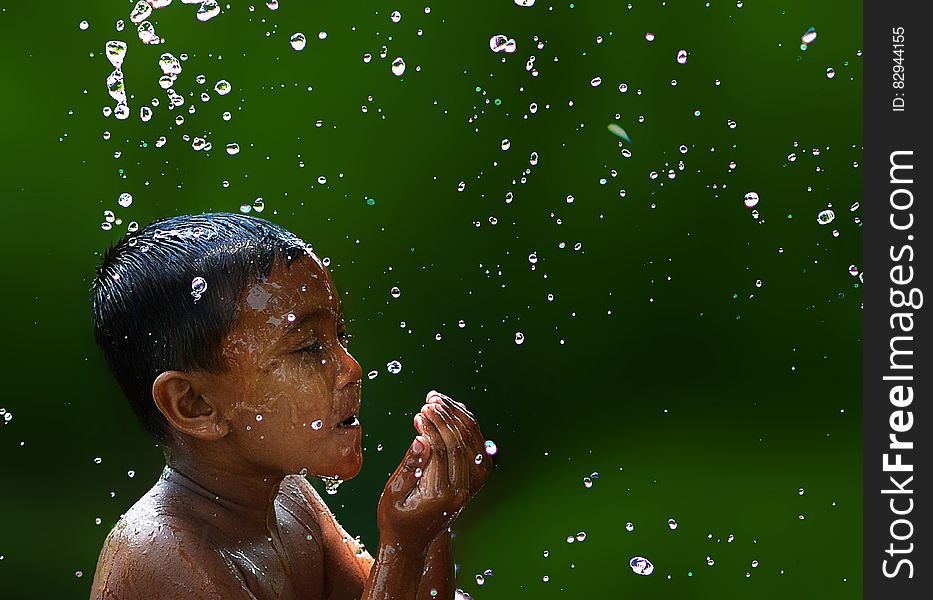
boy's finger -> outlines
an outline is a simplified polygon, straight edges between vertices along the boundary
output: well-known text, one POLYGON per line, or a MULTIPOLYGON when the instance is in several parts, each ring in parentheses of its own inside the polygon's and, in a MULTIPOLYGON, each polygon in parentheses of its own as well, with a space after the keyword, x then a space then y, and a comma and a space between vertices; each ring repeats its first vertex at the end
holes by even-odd
POLYGON ((450 480, 455 492, 467 492, 469 488, 469 464, 468 449, 459 429, 445 407, 441 404, 433 404, 434 410, 440 421, 438 426, 447 443, 448 451, 448 460, 450 480))
MULTIPOLYGON (((468 491, 472 495, 478 492, 482 487, 492 466, 492 462, 484 451, 484 439, 475 424, 472 428, 463 422, 463 417, 459 410, 448 413, 459 427, 467 449, 467 467, 469 475, 469 486, 468 491)), ((444 405, 449 411, 449 404, 444 405)))
POLYGON ((473 436, 482 440, 482 435, 477 422, 474 416, 466 407, 463 403, 454 400, 436 391, 432 391, 429 395, 428 403, 439 403, 447 407, 450 412, 458 416, 463 423, 466 429, 470 430, 473 436))
POLYGON ((422 412, 417 417, 420 421, 421 427, 431 447, 432 455, 432 462, 436 463, 436 471, 431 479, 426 479, 426 484, 434 495, 446 495, 449 488, 448 469, 449 452, 442 435, 436 423, 429 418, 422 412))
POLYGON ((474 414, 466 408, 464 403, 455 400, 435 390, 428 393, 428 402, 445 401, 462 412, 471 420, 475 422, 474 414))
POLYGON ((416 470, 423 467, 431 455, 431 449, 423 436, 418 435, 409 448, 399 466, 390 478, 386 488, 396 501, 404 500, 417 484, 419 479, 415 477, 416 470))

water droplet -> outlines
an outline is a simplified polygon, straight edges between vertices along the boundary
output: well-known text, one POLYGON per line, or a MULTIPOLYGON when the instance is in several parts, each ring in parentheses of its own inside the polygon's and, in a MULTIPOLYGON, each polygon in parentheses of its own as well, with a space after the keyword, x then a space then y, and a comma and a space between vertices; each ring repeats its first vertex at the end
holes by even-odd
POLYGON ((391 13, 390 17, 393 23, 397 23, 400 22, 401 18, 401 13, 397 10, 396 10, 391 13))
POLYGON ((817 217, 817 222, 821 225, 826 225, 832 222, 835 218, 834 211, 828 209, 820 212, 817 217))
POLYGON ((126 97, 123 74, 121 70, 116 69, 107 77, 107 83, 108 91, 112 98, 119 103, 125 103, 126 97))
POLYGON ((323 421, 319 419, 314 421, 311 424, 311 428, 314 430, 320 430, 323 426, 323 421))
POLYGON ((502 34, 498 34, 491 37, 489 41, 489 46, 492 51, 497 53, 501 52, 512 53, 516 52, 517 46, 516 41, 502 34))
POLYGON ((577 542, 581 542, 586 540, 587 534, 583 531, 577 533, 575 537, 577 542))
POLYGON ((645 39, 649 42, 650 42, 654 41, 656 35, 650 32, 645 33, 645 39))
POLYGON ((835 70, 832 68, 827 68, 826 73, 826 77, 831 79, 835 77, 835 70))
POLYGON ((478 573, 475 577, 476 584, 481 586, 485 584, 485 579, 483 575, 479 574, 478 573))
POLYGON ((239 144, 235 143, 231 143, 226 146, 226 150, 227 154, 232 156, 238 154, 240 150, 239 144))
POLYGON ((534 5, 535 4, 535 0, 514 0, 516 5, 522 7, 529 7, 534 5))
POLYGON ((515 344, 520 345, 524 343, 525 337, 523 333, 521 332, 516 332, 514 338, 515 344))
POLYGON ((729 534, 727 538, 727 543, 732 543, 734 540, 734 534, 729 534))
POLYGON ((196 15, 199 20, 203 22, 210 20, 219 14, 221 10, 219 3, 215 0, 204 0, 201 4, 196 15))
POLYGON ((549 577, 548 575, 544 575, 542 578, 542 581, 546 583, 549 582, 549 577))
POLYGON ((405 73, 406 65, 404 61, 401 57, 397 57, 392 63, 391 69, 393 74, 400 77, 405 73))
POLYGON ((671 518, 670 518, 668 522, 668 525, 671 530, 676 530, 678 526, 678 525, 675 519, 671 518))
POLYGON ((106 43, 105 49, 107 57, 115 68, 119 70, 121 67, 126 53, 127 45, 125 42, 113 40, 106 43))
POLYGON ((306 46, 306 38, 304 34, 299 32, 292 35, 290 39, 290 43, 292 48, 297 51, 302 51, 306 46))
POLYGON ((128 477, 130 478, 134 478, 135 476, 135 471, 133 470, 129 470, 127 473, 128 477))
POLYGON ((118 204, 123 207, 128 207, 133 203, 133 198, 131 194, 127 193, 122 193, 118 198, 118 204))
POLYGON ((627 522, 625 526, 626 531, 630 532, 634 531, 634 524, 631 522, 627 522))
POLYGON ((715 563, 715 561, 709 556, 707 556, 706 559, 708 566, 713 566, 715 563))
POLYGON ((266 2, 266 5, 269 10, 276 10, 279 8, 279 4, 278 0, 270 0, 266 2))
POLYGON ((152 12, 152 6, 147 2, 143 0, 139 0, 130 13, 130 19, 134 24, 138 24, 147 18, 152 12))
POLYGON ((756 560, 753 560, 751 563, 752 568, 757 568, 759 564, 760 563, 756 560))
POLYGON ((744 197, 744 203, 746 207, 750 208, 754 208, 758 204, 760 199, 758 193, 754 192, 748 192, 744 197))
POLYGON ((474 458, 474 463, 478 465, 482 463, 483 459, 483 455, 479 452, 474 458))
POLYGON ((610 123, 607 127, 609 131, 620 138, 626 142, 632 143, 630 137, 624 128, 614 123, 610 123))
POLYGON ((378 371, 377 370, 373 370, 368 373, 368 378, 371 380, 375 379, 378 375, 378 371))
POLYGON ((585 488, 592 488, 593 484, 592 478, 588 477, 584 477, 583 479, 583 483, 585 488))
POLYGON ((398 360, 394 360, 389 362, 386 366, 389 373, 395 375, 399 374, 402 370, 402 364, 398 360))
POLYGON ((503 139, 500 144, 502 151, 506 151, 510 149, 511 144, 509 139, 503 139))
POLYGON ((390 289, 390 293, 391 297, 396 299, 400 297, 401 291, 400 293, 400 288, 396 286, 394 286, 390 289))
POLYGON ((195 301, 199 300, 206 291, 208 286, 207 281, 202 277, 198 276, 198 277, 193 278, 191 286, 192 288, 191 294, 195 301))
POLYGON ((228 94, 232 91, 232 86, 226 79, 222 79, 217 81, 214 87, 215 92, 220 95, 224 96, 228 94))
POLYGON ((422 475, 422 469, 417 467, 414 473, 414 477, 417 479, 421 477, 422 475))
POLYGON ((591 80, 590 85, 593 87, 597 87, 601 84, 602 80, 601 77, 595 77, 591 80))
POLYGON ((679 65, 680 64, 685 64, 687 61, 687 51, 683 49, 682 49, 677 52, 676 59, 679 65))
POLYGON ((175 56, 170 53, 165 53, 160 56, 159 63, 160 67, 165 75, 177 75, 183 70, 179 60, 175 56))
POLYGON ((462 329, 465 328, 466 324, 464 320, 460 320, 458 323, 458 327, 462 329))
POLYGON ((484 443, 484 449, 486 453, 491 456, 495 455, 498 450, 497 445, 491 440, 486 440, 484 443))
POLYGON ((643 557, 635 556, 630 561, 630 567, 635 574, 647 576, 650 575, 654 572, 654 566, 649 560, 643 557))
POLYGON ((154 26, 148 21, 143 21, 138 27, 137 31, 140 41, 144 44, 159 44, 161 41, 155 30, 154 26))
POLYGON ((802 44, 808 45, 812 43, 817 37, 817 32, 814 27, 810 27, 803 35, 801 38, 802 44))

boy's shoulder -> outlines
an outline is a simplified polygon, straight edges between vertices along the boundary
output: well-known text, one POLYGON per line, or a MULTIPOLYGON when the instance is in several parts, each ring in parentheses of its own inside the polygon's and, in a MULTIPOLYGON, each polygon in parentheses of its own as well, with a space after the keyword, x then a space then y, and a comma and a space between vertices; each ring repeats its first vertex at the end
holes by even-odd
POLYGON ((193 598, 214 599, 251 597, 236 566, 222 553, 217 551, 217 531, 206 519, 197 515, 196 511, 180 511, 157 492, 149 491, 123 515, 107 536, 99 556, 91 593, 91 600, 139 598, 193 598))

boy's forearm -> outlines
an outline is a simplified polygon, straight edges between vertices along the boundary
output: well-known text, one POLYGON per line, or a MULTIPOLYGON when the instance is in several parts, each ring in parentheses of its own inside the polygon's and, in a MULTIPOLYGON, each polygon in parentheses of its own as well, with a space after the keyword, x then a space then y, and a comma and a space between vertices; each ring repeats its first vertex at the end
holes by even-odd
POLYGON ((425 560, 423 573, 416 598, 420 600, 453 600, 455 595, 455 577, 450 532, 445 531, 435 539, 429 549, 425 560), (430 590, 435 590, 436 594, 432 595, 430 590))
POLYGON ((418 586, 425 564, 425 554, 403 543, 397 543, 387 542, 380 545, 367 582, 364 588, 361 600, 413 600, 416 596, 418 586))

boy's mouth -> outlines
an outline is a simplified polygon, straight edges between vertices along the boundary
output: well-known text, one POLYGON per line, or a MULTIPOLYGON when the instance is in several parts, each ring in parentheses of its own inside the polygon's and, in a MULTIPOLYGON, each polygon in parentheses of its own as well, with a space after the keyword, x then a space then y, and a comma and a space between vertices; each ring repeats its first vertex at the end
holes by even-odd
POLYGON ((342 421, 338 423, 336 427, 343 428, 359 427, 360 423, 358 419, 356 414, 353 414, 348 417, 342 421))

